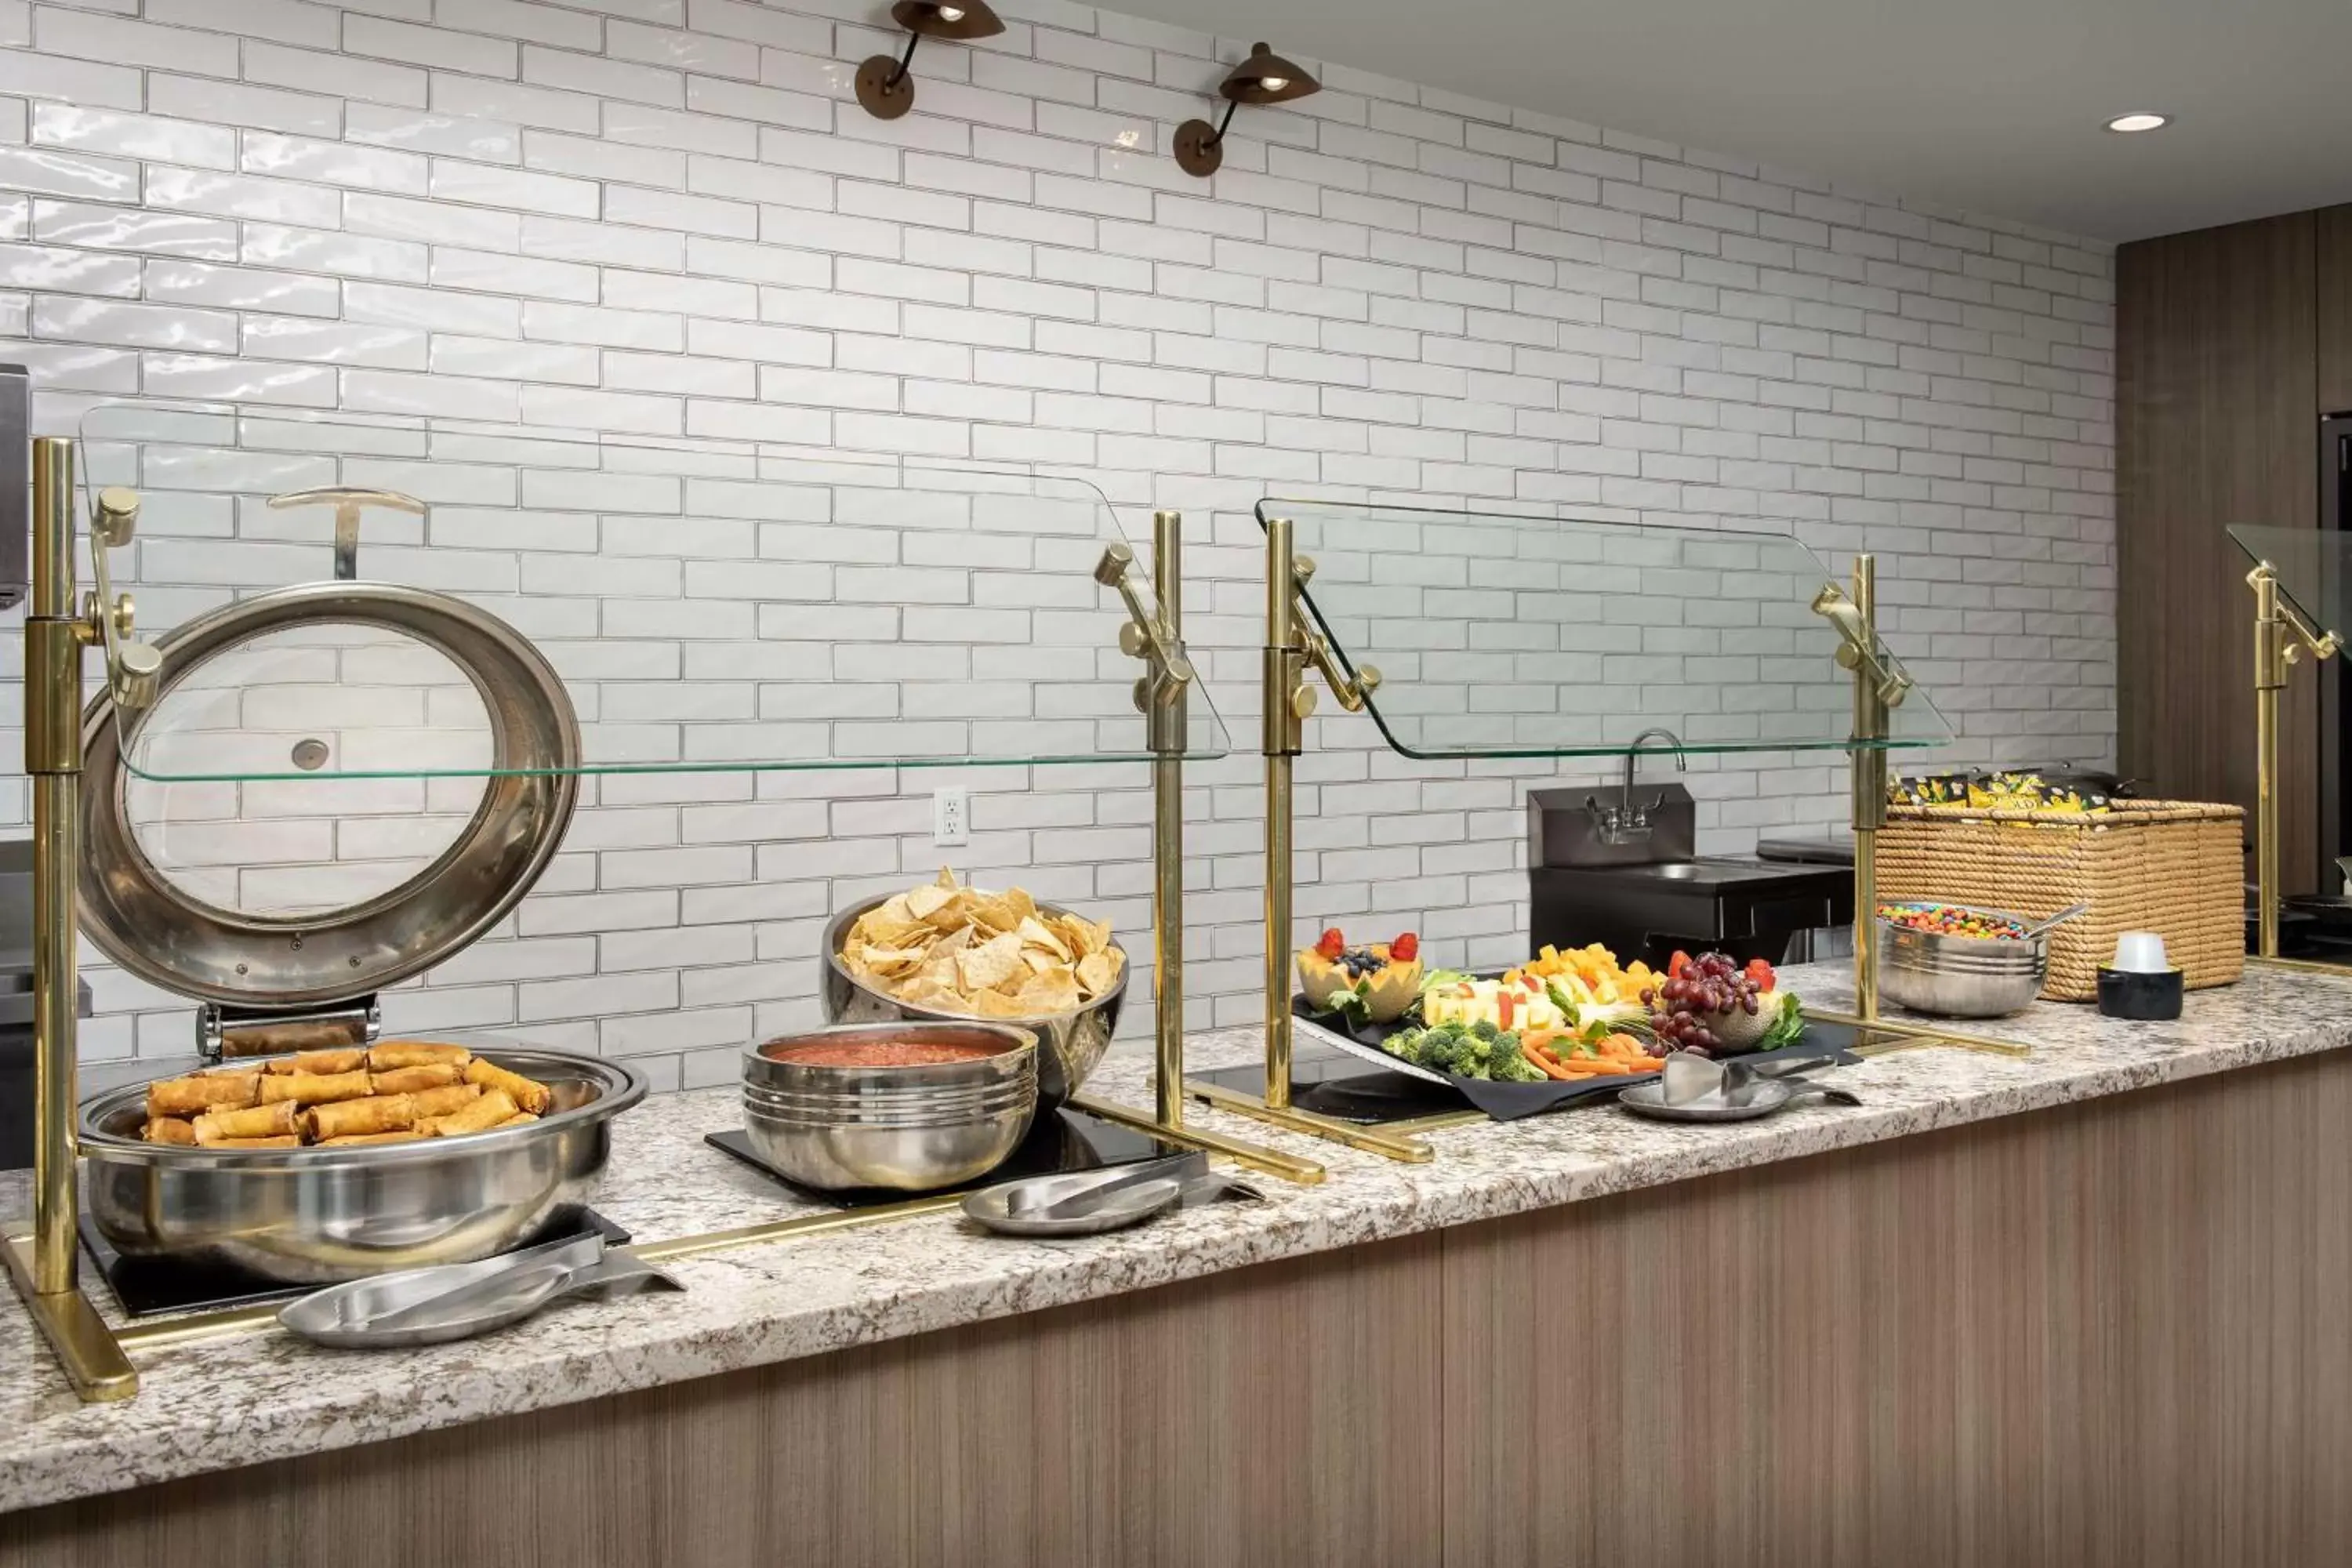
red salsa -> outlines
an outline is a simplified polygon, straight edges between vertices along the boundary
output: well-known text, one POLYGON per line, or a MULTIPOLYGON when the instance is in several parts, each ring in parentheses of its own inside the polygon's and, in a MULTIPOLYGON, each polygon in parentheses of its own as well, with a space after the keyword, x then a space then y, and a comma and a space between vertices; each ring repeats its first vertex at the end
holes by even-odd
POLYGON ((770 1059, 799 1066, 843 1068, 882 1068, 940 1064, 965 1061, 994 1055, 1003 1047, 968 1044, 900 1040, 821 1042, 793 1046, 763 1045, 761 1054, 770 1059))

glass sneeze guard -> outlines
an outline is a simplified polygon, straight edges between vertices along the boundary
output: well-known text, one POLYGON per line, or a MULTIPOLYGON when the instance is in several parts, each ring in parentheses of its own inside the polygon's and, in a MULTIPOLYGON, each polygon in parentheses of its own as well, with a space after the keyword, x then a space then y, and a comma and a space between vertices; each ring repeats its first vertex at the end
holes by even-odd
MULTIPOLYGON (((79 477, 86 516, 100 489, 125 486, 142 499, 136 551, 112 552, 117 581, 136 590, 146 637, 240 599, 334 577, 338 501, 306 491, 382 491, 415 499, 421 511, 375 500, 359 508, 356 578, 447 595, 508 622, 552 664, 578 719, 583 774, 1077 764, 1151 759, 1131 689, 1145 666, 1119 651, 1125 607, 1094 575, 1107 547, 1128 545, 1110 504, 1092 484, 1022 467, 911 458, 862 462, 723 440, 635 438, 258 407, 106 404, 83 416, 79 477)), ((270 785, 295 803, 322 782, 481 779, 509 771, 496 753, 483 694, 451 658, 416 637, 379 626, 326 620, 262 634, 179 673, 153 710, 119 717, 125 769, 135 782, 270 785)), ((1221 756, 1229 741, 1207 693, 1196 680, 1186 694, 1186 755, 1221 756)))
MULTIPOLYGON (((1351 677, 1369 665, 1381 676, 1365 705, 1390 747, 1416 759, 1622 755, 1644 730, 1665 728, 1692 753, 1921 748, 1949 743, 1953 730, 1916 683, 1892 710, 1886 738, 1864 743, 1853 734, 1853 678, 1837 663, 1840 633, 1811 604, 1819 590, 1843 578, 1790 535, 1664 525, 1271 499, 1258 504, 1258 520, 1289 519, 1296 550, 1316 565, 1304 595, 1317 629, 1351 677)), ((1901 668, 1882 639, 1877 652, 1889 669, 1901 668)))
POLYGON ((2251 566, 2267 563, 2273 568, 2279 592, 2320 634, 2352 632, 2352 534, 2334 530, 2231 524, 2226 531, 2245 554, 2251 566))

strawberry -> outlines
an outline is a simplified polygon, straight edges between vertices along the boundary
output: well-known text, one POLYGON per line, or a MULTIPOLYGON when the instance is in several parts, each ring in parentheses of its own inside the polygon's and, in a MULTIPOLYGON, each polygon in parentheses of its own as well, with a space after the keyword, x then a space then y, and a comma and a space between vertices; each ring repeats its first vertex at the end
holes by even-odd
POLYGON ((1391 945, 1391 957, 1397 962, 1412 963, 1418 956, 1418 939, 1415 933, 1408 931, 1398 937, 1391 945))
POLYGON ((1339 928, 1329 928, 1324 932, 1316 948, 1317 952, 1328 961, 1337 962, 1345 950, 1345 939, 1339 928))

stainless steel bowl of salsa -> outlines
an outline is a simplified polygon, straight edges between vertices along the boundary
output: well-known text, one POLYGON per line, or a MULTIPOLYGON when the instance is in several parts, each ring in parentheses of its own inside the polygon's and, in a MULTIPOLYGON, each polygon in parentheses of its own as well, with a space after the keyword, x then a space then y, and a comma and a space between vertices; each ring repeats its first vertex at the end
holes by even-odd
POLYGON ((925 1192, 972 1181, 1003 1163, 1030 1129, 1037 1106, 1037 1036, 1026 1029, 999 1023, 892 1023, 833 1026, 774 1039, 746 1049, 742 1065, 747 1137, 764 1159, 795 1183, 825 1190, 872 1188, 925 1192))

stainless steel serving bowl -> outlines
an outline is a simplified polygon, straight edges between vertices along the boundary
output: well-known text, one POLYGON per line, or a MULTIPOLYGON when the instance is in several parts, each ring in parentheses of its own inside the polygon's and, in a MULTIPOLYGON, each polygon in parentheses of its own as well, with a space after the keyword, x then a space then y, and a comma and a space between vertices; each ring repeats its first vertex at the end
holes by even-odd
MULTIPOLYGON (((839 958, 848 931, 861 916, 887 902, 889 894, 867 899, 835 914, 824 931, 820 993, 825 1018, 833 1024, 863 1024, 898 1021, 1004 1023, 1036 1034, 1040 1044, 1037 1070, 1039 1103, 1047 1110, 1056 1109, 1076 1093, 1103 1058, 1112 1040, 1132 966, 1123 952, 1118 981, 1108 991, 1073 1013, 1025 1018, 987 1018, 923 1007, 900 1001, 849 973, 839 958)), ((1066 915, 1075 911, 1041 902, 1038 909, 1048 915, 1066 915)))
POLYGON ((827 1191, 875 1188, 928 1192, 971 1181, 999 1166, 1022 1142, 1038 1110, 1039 1037, 1025 1027, 991 1022, 845 1025, 785 1037, 746 1050, 742 1067, 747 1139, 762 1159, 795 1183, 827 1191), (959 1061, 901 1067, 829 1067, 779 1060, 766 1053, 806 1045, 903 1041, 989 1047, 992 1054, 959 1061))
MULTIPOLYGON (((1967 937, 1928 932, 1894 924, 1882 913, 1878 918, 1881 944, 1879 987, 1882 996, 1917 1012, 1953 1017, 1989 1018, 2021 1012, 2038 996, 2047 978, 2049 935, 2021 940, 1967 937)), ((2031 925, 2031 921, 2011 912, 1964 905, 1944 906, 2031 925)), ((1914 907, 1898 900, 1885 900, 1881 909, 1914 907)))
POLYGON ((277 1282, 320 1285, 422 1266, 472 1261, 508 1249, 586 1202, 608 1161, 611 1120, 645 1098, 647 1080, 623 1062, 489 1041, 476 1051, 494 1063, 549 1084, 555 1097, 549 1112, 535 1123, 456 1138, 368 1146, 220 1150, 147 1143, 138 1134, 144 1119, 144 1084, 96 1095, 80 1107, 79 1144, 87 1168, 87 1211, 102 1237, 126 1257, 161 1257, 231 1265, 277 1282))

